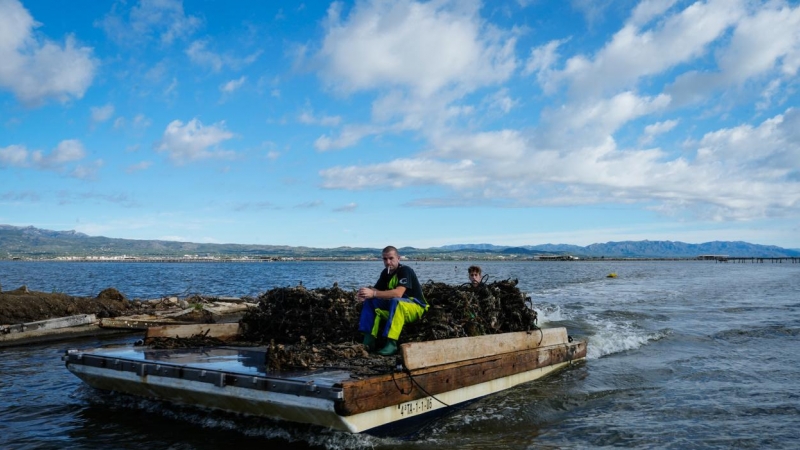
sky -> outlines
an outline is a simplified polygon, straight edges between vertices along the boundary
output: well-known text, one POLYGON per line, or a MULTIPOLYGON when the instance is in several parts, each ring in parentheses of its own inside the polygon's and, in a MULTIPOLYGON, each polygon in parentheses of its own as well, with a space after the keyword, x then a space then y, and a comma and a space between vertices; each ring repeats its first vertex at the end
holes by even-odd
POLYGON ((665 240, 687 242, 738 241, 800 249, 800 6, 797 1, 719 0, 422 1, 288 2, 144 0, 67 2, 0 0, 0 223, 118 238, 322 247, 427 247, 471 243, 503 245, 588 244, 612 241, 665 240))

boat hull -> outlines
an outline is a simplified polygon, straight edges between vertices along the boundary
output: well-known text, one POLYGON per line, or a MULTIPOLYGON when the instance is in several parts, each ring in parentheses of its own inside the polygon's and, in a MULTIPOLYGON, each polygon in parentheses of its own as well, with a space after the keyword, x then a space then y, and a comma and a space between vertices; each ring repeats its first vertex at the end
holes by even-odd
POLYGON ((535 380, 586 358, 586 344, 583 340, 531 348, 457 361, 412 370, 407 368, 392 373, 355 380, 349 372, 338 370, 274 374, 265 372, 264 349, 226 347, 203 349, 164 350, 141 349, 69 351, 64 356, 67 369, 94 388, 171 402, 320 426, 355 433, 378 429, 443 412, 448 408, 535 380))

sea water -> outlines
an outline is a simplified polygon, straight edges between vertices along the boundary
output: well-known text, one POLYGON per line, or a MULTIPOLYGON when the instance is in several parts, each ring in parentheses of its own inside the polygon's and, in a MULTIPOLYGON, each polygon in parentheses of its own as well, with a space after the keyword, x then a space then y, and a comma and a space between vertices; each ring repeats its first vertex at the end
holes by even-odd
MULTIPOLYGON (((140 336, 100 340, 95 338, 58 343, 0 349, 0 448, 128 448, 181 449, 245 448, 279 445, 283 448, 511 448, 796 448, 800 439, 800 365, 794 353, 800 348, 800 263, 716 263, 712 261, 578 261, 574 262, 479 262, 492 281, 513 278, 532 299, 542 327, 566 326, 571 336, 589 340, 587 361, 537 381, 489 396, 422 426, 416 434, 403 440, 342 433, 313 427, 178 406, 93 390, 67 371, 60 358, 65 349, 131 342, 140 336)), ((129 298, 151 299, 171 295, 255 296, 271 288, 283 286, 329 287, 335 282, 346 290, 373 283, 383 266, 378 262, 164 263, 75 263, 0 261, 0 283, 5 291, 24 285, 33 290, 91 297, 108 287, 116 287, 129 298)), ((421 281, 466 282, 468 262, 411 262, 421 281)))

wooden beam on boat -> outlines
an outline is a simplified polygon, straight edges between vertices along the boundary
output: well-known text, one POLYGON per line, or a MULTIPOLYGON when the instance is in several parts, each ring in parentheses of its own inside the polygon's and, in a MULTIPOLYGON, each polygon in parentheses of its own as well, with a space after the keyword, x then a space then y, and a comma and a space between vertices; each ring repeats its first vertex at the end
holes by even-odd
POLYGON ((191 313, 195 311, 195 307, 191 307, 178 310, 157 311, 153 314, 162 318, 169 318, 182 316, 191 313))
POLYGON ((118 334, 131 332, 131 329, 107 329, 101 328, 95 323, 83 325, 66 327, 54 329, 40 329, 15 333, 5 334, 0 334, 0 348, 5 347, 24 345, 35 343, 62 341, 82 337, 118 334))
POLYGON ((0 334, 10 334, 28 331, 57 329, 91 324, 97 321, 95 314, 81 314, 77 315, 24 323, 5 326, 0 326, 0 334))
POLYGON ((411 370, 473 359, 492 354, 501 354, 566 343, 568 339, 566 327, 547 329, 537 329, 530 332, 519 332, 421 342, 414 342, 401 345, 401 351, 405 367, 411 370))
POLYGON ((446 392, 556 364, 584 359, 586 355, 586 341, 576 341, 571 343, 548 346, 500 354, 427 368, 372 377, 361 380, 349 380, 341 383, 343 390, 343 400, 335 405, 336 413, 345 416, 370 411, 446 392))
POLYGON ((192 322, 180 322, 172 320, 147 319, 121 318, 106 318, 100 319, 99 327, 108 328, 131 329, 142 330, 146 330, 151 327, 166 325, 176 325, 189 324, 192 322))
POLYGON ((204 305, 202 309, 207 311, 216 316, 223 316, 247 311, 248 307, 249 308, 256 305, 249 303, 230 303, 226 304, 222 304, 204 305))
POLYGON ((168 325, 156 326, 147 328, 145 339, 145 343, 149 343, 150 339, 163 337, 170 338, 188 338, 200 334, 226 341, 236 339, 239 333, 239 323, 225 323, 223 324, 200 324, 178 325, 168 325))

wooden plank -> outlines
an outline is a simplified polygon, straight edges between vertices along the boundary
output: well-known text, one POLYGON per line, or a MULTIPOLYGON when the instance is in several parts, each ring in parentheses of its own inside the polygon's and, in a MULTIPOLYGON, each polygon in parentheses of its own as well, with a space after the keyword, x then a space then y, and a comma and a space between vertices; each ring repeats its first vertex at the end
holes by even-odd
POLYGON ((61 341, 88 336, 96 336, 114 334, 128 333, 135 330, 127 329, 104 329, 95 324, 82 325, 55 329, 35 330, 9 334, 0 334, 0 348, 35 343, 61 341))
POLYGON ((246 311, 249 307, 250 304, 235 304, 220 304, 204 305, 203 308, 204 310, 208 311, 214 315, 218 315, 223 316, 228 314, 232 314, 246 311))
POLYGON ((218 297, 213 300, 215 302, 240 303, 246 303, 247 301, 248 300, 237 297, 218 297))
POLYGON ((121 317, 113 319, 107 318, 100 319, 99 325, 104 328, 111 328, 130 329, 145 330, 151 327, 166 325, 174 325, 189 324, 192 322, 181 322, 168 319, 163 320, 155 319, 141 319, 123 318, 121 317))
POLYGON ((408 343, 401 345, 401 350, 405 366, 411 370, 473 359, 491 355, 514 352, 536 348, 542 346, 548 346, 567 343, 568 337, 565 327, 546 329, 539 329, 528 332, 505 333, 501 334, 408 343))
POLYGON ((156 315, 163 318, 177 317, 194 312, 196 308, 192 307, 187 308, 175 311, 174 310, 160 311, 156 311, 155 314, 156 315))
POLYGON ((90 324, 97 321, 95 314, 81 314, 79 315, 69 316, 50 319, 7 326, 0 327, 0 334, 18 333, 28 331, 56 329, 90 324))
POLYGON ((201 324, 179 325, 167 325, 151 327, 147 329, 145 340, 147 344, 149 339, 161 337, 176 338, 187 338, 199 334, 203 334, 209 337, 214 337, 223 340, 233 340, 238 336, 239 330, 239 323, 226 323, 224 324, 201 324))
POLYGON ((565 345, 556 345, 491 356, 449 365, 440 370, 430 369, 389 374, 358 380, 347 380, 342 383, 344 400, 335 404, 337 414, 346 416, 386 407, 473 385, 555 364, 583 359, 586 355, 586 341, 576 341, 565 345))

